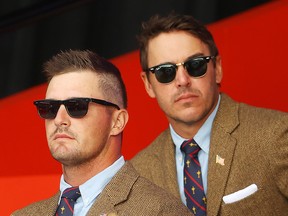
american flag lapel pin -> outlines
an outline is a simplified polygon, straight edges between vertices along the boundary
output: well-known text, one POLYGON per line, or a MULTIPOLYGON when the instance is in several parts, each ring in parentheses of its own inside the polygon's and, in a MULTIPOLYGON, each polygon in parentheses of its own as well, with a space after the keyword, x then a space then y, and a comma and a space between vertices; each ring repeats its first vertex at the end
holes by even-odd
POLYGON ((226 160, 218 155, 216 155, 216 163, 217 163, 223 166, 225 165, 224 160, 226 160))

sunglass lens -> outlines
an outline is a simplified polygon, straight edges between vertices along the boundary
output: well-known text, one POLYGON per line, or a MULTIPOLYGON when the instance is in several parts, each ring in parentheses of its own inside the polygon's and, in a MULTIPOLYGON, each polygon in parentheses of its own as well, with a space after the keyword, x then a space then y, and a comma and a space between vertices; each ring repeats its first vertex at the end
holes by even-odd
POLYGON ((53 119, 55 118, 59 108, 59 104, 58 103, 54 103, 50 101, 43 101, 36 104, 38 110, 39 116, 45 119, 53 119))
POLYGON ((190 76, 194 77, 198 77, 202 76, 206 73, 207 69, 207 61, 204 59, 201 58, 197 59, 192 59, 186 62, 185 65, 186 69, 188 72, 190 76))
POLYGON ((162 65, 155 69, 155 75, 157 80, 161 83, 168 83, 174 80, 174 79, 176 75, 176 67, 172 65, 166 64, 168 65, 162 65))
POLYGON ((70 116, 74 118, 81 118, 85 116, 87 114, 89 101, 82 99, 70 99, 65 102, 65 106, 70 116))

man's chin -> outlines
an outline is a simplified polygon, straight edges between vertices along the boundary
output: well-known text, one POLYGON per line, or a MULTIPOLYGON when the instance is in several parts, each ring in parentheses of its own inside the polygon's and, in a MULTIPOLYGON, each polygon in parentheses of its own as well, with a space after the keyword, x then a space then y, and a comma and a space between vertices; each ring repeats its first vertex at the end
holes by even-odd
POLYGON ((69 157, 57 156, 53 156, 53 158, 64 166, 68 167, 69 166, 75 166, 79 165, 79 161, 77 160, 73 157, 74 158, 69 157))
POLYGON ((56 151, 51 152, 53 158, 59 162, 64 165, 66 164, 69 165, 67 164, 77 163, 78 161, 78 157, 69 153, 66 148, 65 151, 59 151, 64 149, 62 149, 57 148, 59 149, 56 149, 56 151))

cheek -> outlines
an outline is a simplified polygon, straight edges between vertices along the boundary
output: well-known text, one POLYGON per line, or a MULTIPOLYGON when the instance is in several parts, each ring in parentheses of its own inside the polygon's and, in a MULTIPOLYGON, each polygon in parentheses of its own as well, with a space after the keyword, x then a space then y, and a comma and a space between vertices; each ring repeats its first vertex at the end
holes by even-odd
POLYGON ((173 100, 174 97, 172 93, 171 93, 172 91, 167 88, 161 88, 163 89, 158 89, 158 91, 155 91, 155 94, 156 100, 160 108, 166 113, 171 109, 174 103, 173 100))
POLYGON ((204 92, 205 90, 206 94, 211 94, 211 90, 213 93, 217 87, 218 89, 218 87, 216 79, 216 75, 214 70, 210 70, 206 75, 202 81, 201 79, 201 85, 204 92))
MULTIPOLYGON (((98 117, 98 120, 96 121, 91 121, 81 127, 78 131, 81 131, 82 133, 81 137, 84 139, 89 140, 89 142, 92 142, 94 140, 104 139, 108 137, 110 130, 110 125, 111 123, 107 119, 98 117)), ((79 134, 80 136, 80 133, 79 134)))
POLYGON ((159 102, 160 101, 166 102, 170 100, 171 96, 171 94, 172 90, 169 88, 168 87, 170 86, 165 86, 166 85, 162 86, 157 86, 156 88, 152 88, 154 89, 155 96, 159 102))
POLYGON ((45 120, 45 127, 47 140, 49 141, 50 136, 53 134, 56 129, 56 128, 52 120, 45 120))
POLYGON ((217 99, 219 92, 219 88, 217 83, 216 82, 216 78, 215 74, 210 74, 212 75, 208 76, 206 80, 202 83, 201 90, 200 90, 202 94, 203 98, 203 103, 207 104, 204 106, 206 106, 210 107, 217 99))
POLYGON ((78 142, 80 142, 81 147, 85 153, 86 152, 87 154, 91 154, 93 155, 102 152, 106 145, 109 134, 108 135, 107 129, 101 128, 100 127, 98 128, 94 126, 94 127, 89 129, 88 131, 86 128, 85 132, 80 135, 79 134, 78 142))

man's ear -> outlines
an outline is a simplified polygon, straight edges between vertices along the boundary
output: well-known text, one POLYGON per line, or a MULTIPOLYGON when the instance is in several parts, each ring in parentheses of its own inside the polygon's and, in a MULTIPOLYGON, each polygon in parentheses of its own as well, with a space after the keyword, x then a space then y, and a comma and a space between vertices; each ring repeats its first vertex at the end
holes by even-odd
POLYGON ((148 78, 146 72, 143 72, 143 70, 140 74, 142 80, 144 84, 146 91, 151 98, 155 98, 155 94, 150 82, 149 77, 148 78))
POLYGON ((223 75, 221 60, 221 56, 218 55, 216 58, 216 64, 215 68, 216 72, 216 83, 219 84, 221 83, 223 75))
POLYGON ((111 130, 110 135, 117 135, 121 133, 124 129, 127 123, 129 118, 128 111, 125 109, 121 109, 119 110, 114 112, 113 115, 113 119, 112 126, 111 130))

